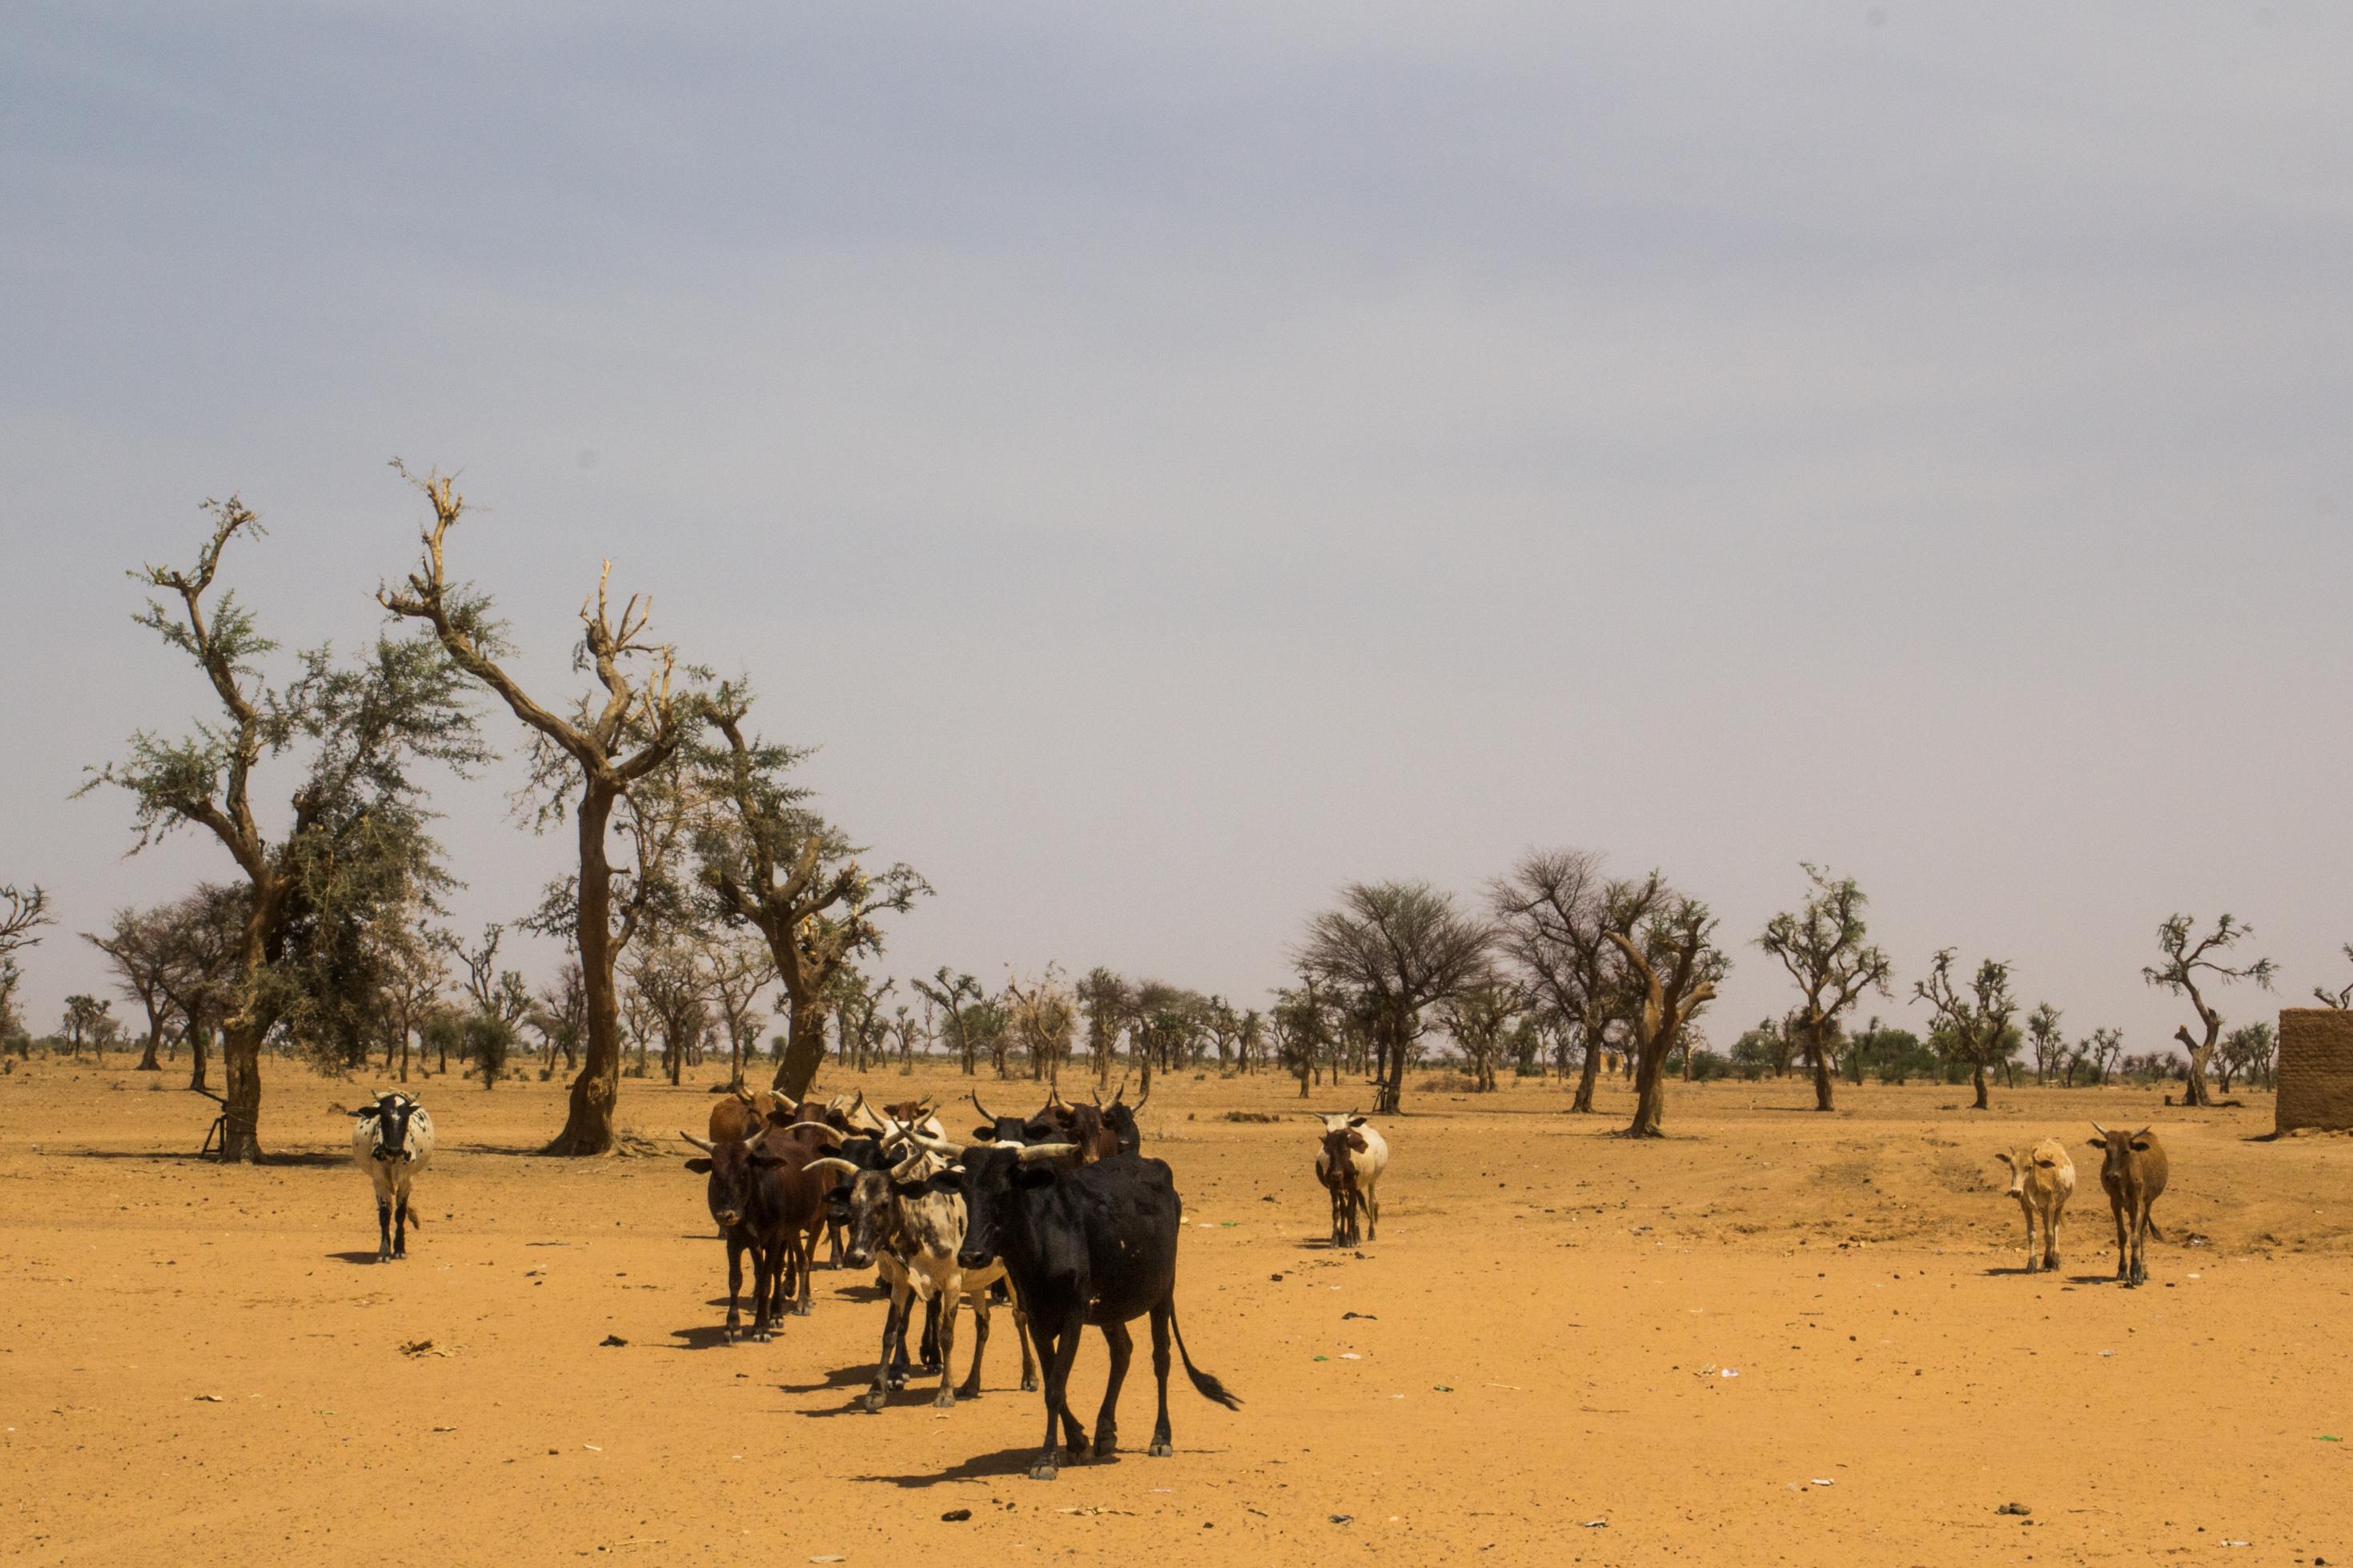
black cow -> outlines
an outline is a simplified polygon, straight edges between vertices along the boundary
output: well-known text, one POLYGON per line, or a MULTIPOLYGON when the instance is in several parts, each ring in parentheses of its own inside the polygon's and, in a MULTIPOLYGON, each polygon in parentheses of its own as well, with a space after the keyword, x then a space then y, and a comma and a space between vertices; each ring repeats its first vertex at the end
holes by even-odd
POLYGON ((932 1151, 962 1163, 932 1178, 934 1188, 963 1195, 968 1218, 959 1260, 973 1268, 1001 1258, 1029 1319, 1044 1372, 1047 1431, 1032 1479, 1051 1479, 1058 1474, 1057 1417, 1075 1460, 1085 1456, 1085 1432, 1067 1404, 1067 1385, 1082 1326, 1092 1322, 1103 1331, 1112 1363, 1093 1440, 1093 1457, 1106 1458, 1116 1451, 1116 1404, 1133 1351, 1127 1322, 1150 1314, 1159 1406, 1149 1453, 1161 1458, 1172 1453, 1167 1394, 1171 1335, 1197 1392, 1232 1410, 1241 1403, 1214 1377, 1193 1367, 1176 1321, 1174 1293, 1181 1205, 1166 1163, 1125 1153, 1076 1168, 1060 1163, 1078 1152, 1068 1143, 999 1149, 921 1140, 932 1151))

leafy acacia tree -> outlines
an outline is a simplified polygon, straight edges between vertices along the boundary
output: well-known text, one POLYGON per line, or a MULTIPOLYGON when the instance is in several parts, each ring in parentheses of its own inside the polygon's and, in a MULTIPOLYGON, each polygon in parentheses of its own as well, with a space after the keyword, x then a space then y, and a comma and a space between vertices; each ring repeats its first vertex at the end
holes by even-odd
POLYGON ((557 1053, 562 1052, 567 1068, 576 1068, 577 1052, 586 1034, 586 1008, 585 979, 576 957, 565 960, 555 978, 540 989, 524 1020, 541 1037, 545 1060, 542 1080, 553 1075, 557 1053))
POLYGON ((2027 1038, 2035 1058, 2037 1084, 2045 1084, 2052 1071, 2059 1069, 2065 1058, 2066 1045, 2061 1027, 2062 1011, 2046 1001, 2038 1005, 2029 1016, 2026 1026, 2027 1038))
POLYGON ((103 933, 82 932, 84 939, 104 953, 124 996, 140 1004, 147 1020, 142 1057, 134 1070, 161 1071, 159 1057, 171 1005, 162 983, 169 957, 170 934, 165 910, 142 910, 126 908, 116 911, 109 930, 103 933))
POLYGON ((1085 1023, 1085 1035, 1098 1089, 1109 1083, 1110 1070, 1120 1031, 1134 1007, 1134 990, 1124 978, 1108 968, 1097 966, 1075 985, 1075 996, 1085 1023))
POLYGON ((1814 889, 1799 910, 1773 916, 1757 944, 1781 963, 1799 989, 1800 1004, 1789 1019, 1812 1072, 1818 1111, 1832 1111, 1835 1068, 1832 1047, 1842 1017, 1867 990, 1887 994, 1891 963, 1883 950, 1868 942, 1863 911, 1868 901, 1852 878, 1831 879, 1822 868, 1806 863, 1802 868, 1814 889))
POLYGON ((2008 963, 1989 958, 1983 960, 1966 992, 1954 980, 1955 950, 1946 949, 1936 953, 1928 977, 1915 984, 1915 994, 1930 1006, 1936 1016, 1935 1038, 1947 1059, 1971 1068, 1976 1110, 1990 1109, 1987 1068, 2009 1058, 2018 1044, 2013 1020, 2018 1005, 2010 989, 2008 963))
POLYGON ((976 1047, 968 1010, 979 1003, 984 993, 976 976, 954 972, 948 965, 942 964, 930 983, 919 979, 911 983, 916 992, 946 1016, 946 1035, 953 1039, 963 1074, 973 1077, 976 1070, 976 1047))
POLYGON ((207 506, 215 525, 192 570, 152 566, 132 575, 174 600, 152 597, 138 621, 191 660, 207 679, 221 713, 178 740, 138 732, 126 760, 99 769, 83 790, 115 784, 133 795, 139 850, 186 825, 211 833, 234 858, 248 885, 230 1006, 223 1026, 223 1160, 246 1163, 259 1158, 260 1046, 301 995, 300 984, 280 967, 291 937, 307 931, 315 942, 365 921, 388 889, 430 879, 437 847, 429 837, 417 766, 437 762, 463 772, 486 758, 454 671, 431 640, 378 638, 369 658, 343 666, 323 648, 300 654, 294 678, 273 686, 258 667, 276 647, 231 593, 210 600, 223 552, 234 539, 261 532, 259 517, 235 498, 207 506), (269 761, 292 756, 301 763, 284 827, 274 834, 263 823, 251 797, 255 773, 269 761))
POLYGON ((18 1023, 14 998, 23 977, 15 954, 40 942, 39 929, 54 922, 48 911, 48 894, 37 884, 23 889, 11 885, 0 887, 0 1037, 15 1033, 10 1025, 18 1023))
POLYGON ((1495 1090, 1498 1064, 1510 1047, 1515 1026, 1523 1020, 1528 996, 1512 981, 1489 973, 1472 978, 1439 1005, 1441 1025, 1464 1055, 1477 1093, 1495 1090))
POLYGON ((1610 883, 1603 894, 1605 936, 1620 954, 1620 983, 1637 999, 1629 1017, 1638 1110, 1625 1132, 1631 1137, 1662 1137, 1663 1069, 1688 1024, 1716 994, 1716 984, 1729 970, 1729 960, 1712 941, 1717 923, 1705 903, 1672 889, 1655 870, 1641 881, 1622 880, 1610 883))
POLYGON ((1490 885, 1491 903, 1499 924, 1499 945, 1530 986, 1544 997, 1559 1024, 1582 1049, 1583 1059, 1570 1109, 1577 1113, 1592 1113, 1606 1035, 1613 1016, 1625 1012, 1625 997, 1620 993, 1618 956, 1607 932, 1606 881, 1599 855, 1584 849, 1529 851, 1506 876, 1490 885))
POLYGON ((1424 1011, 1454 996, 1483 973, 1493 935, 1487 923, 1457 909, 1452 898, 1423 882, 1349 883, 1340 890, 1340 907, 1313 916, 1297 958, 1301 967, 1356 994, 1364 1006, 1377 1053, 1376 1111, 1394 1115, 1399 1109, 1405 1077, 1422 1032, 1424 1011))
POLYGON ((434 515, 423 534, 424 558, 401 591, 379 590, 379 598, 394 614, 424 621, 458 668, 498 695, 532 734, 534 790, 542 826, 563 820, 570 790, 578 871, 568 881, 572 908, 562 920, 581 958, 586 1019, 584 1063, 571 1088, 565 1124, 545 1152, 586 1156, 612 1152, 621 1048, 616 965, 640 921, 640 907, 659 880, 648 877, 647 811, 626 815, 622 826, 636 838, 639 872, 628 897, 617 900, 610 844, 618 808, 641 803, 640 786, 654 788, 703 712, 700 696, 678 686, 675 649, 647 639, 650 604, 630 596, 616 619, 607 599, 608 561, 592 603, 583 605, 575 666, 594 670, 600 691, 573 703, 569 718, 531 698, 500 662, 512 652, 485 595, 448 580, 445 554, 448 534, 466 509, 448 475, 413 476, 400 469, 427 499, 434 515))
POLYGON ((754 700, 747 684, 723 685, 710 711, 718 742, 697 749, 693 761, 700 804, 695 839, 703 880, 724 920, 752 926, 766 940, 786 996, 787 1044, 772 1082, 776 1089, 797 1100, 804 1096, 823 1058, 822 1022, 828 983, 840 969, 882 950, 881 914, 907 912, 916 898, 933 890, 921 876, 902 862, 870 877, 856 858, 863 851, 807 805, 810 792, 789 776, 806 752, 746 734, 744 724, 754 700))
POLYGON ((1060 1064, 1071 1055, 1078 1016, 1078 1005, 1072 988, 1065 983, 1057 965, 1050 963, 1038 979, 1025 987, 1018 976, 1008 976, 1004 994, 1008 1034, 1017 1037, 1028 1058, 1034 1079, 1042 1078, 1058 1087, 1060 1064))
POLYGON ((2252 1085, 2270 1087, 2272 1063, 2276 1048, 2274 1026, 2269 1021, 2257 1021, 2231 1030, 2215 1057, 2222 1093, 2229 1093, 2234 1075, 2244 1075, 2252 1085))
POLYGON ((2171 916, 2158 928, 2161 963, 2143 969, 2146 983, 2188 999, 2201 1027, 2202 1037, 2193 1037, 2186 1026, 2177 1028, 2176 1037, 2189 1051, 2189 1068, 2182 1104, 2200 1107, 2213 1103, 2206 1075, 2222 1037, 2223 1018, 2207 1001, 2200 986, 2226 984, 2246 978, 2269 990, 2276 967, 2268 957, 2233 965, 2225 955, 2253 932, 2226 911, 2206 935, 2196 937, 2194 918, 2180 913, 2171 916))
POLYGON ((102 1064, 104 1043, 110 1037, 110 1026, 114 1026, 110 1003, 85 994, 68 995, 59 1030, 68 1042, 69 1055, 77 1057, 84 1043, 90 1044, 102 1064))
POLYGON ((250 894, 248 889, 219 884, 205 884, 159 911, 166 930, 166 960, 159 974, 159 984, 178 1017, 179 1032, 191 1051, 189 1090, 209 1095, 208 1068, 213 1043, 228 1013, 236 984, 250 894))

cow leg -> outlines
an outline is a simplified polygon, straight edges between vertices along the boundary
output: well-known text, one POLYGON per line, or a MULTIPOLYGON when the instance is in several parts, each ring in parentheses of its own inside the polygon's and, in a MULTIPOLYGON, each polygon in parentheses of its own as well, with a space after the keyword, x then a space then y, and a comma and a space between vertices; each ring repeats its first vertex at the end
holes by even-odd
POLYGON ((2029 1200, 2021 1194, 2021 1203, 2026 1228, 2025 1250, 2026 1254, 2025 1270, 2030 1274, 2037 1271, 2039 1261, 2035 1245, 2034 1211, 2029 1200))
POLYGON ((1369 1187, 1363 1190, 1362 1198, 1367 1220, 1366 1237, 1366 1240, 1377 1240, 1378 1207, 1377 1187, 1369 1187))
POLYGON ((1106 1322, 1101 1326, 1109 1356, 1109 1369, 1105 1392, 1095 1426, 1092 1453, 1097 1460, 1111 1458, 1116 1452, 1116 1407, 1123 1382, 1133 1355, 1132 1335, 1124 1323, 1106 1322))
POLYGON ((1039 1461, 1030 1473, 1032 1479, 1054 1479, 1058 1473, 1059 1447, 1057 1438, 1057 1419, 1069 1432, 1074 1458, 1083 1452, 1084 1433, 1070 1412, 1067 1402, 1067 1380, 1074 1360, 1083 1320, 1082 1311, 1074 1306, 1064 1314, 1062 1322, 1050 1331, 1044 1344, 1045 1398, 1047 1427, 1039 1461))
POLYGON ((885 1406, 892 1371, 894 1344, 898 1345, 903 1356, 903 1331, 904 1311, 901 1298, 895 1290, 887 1309, 875 1380, 862 1400, 868 1413, 878 1413, 885 1406))
POLYGON ((960 1296, 960 1287, 952 1281, 944 1285, 935 1300, 939 1307, 939 1344, 940 1381, 934 1403, 936 1408, 953 1408, 955 1397, 951 1383, 952 1376, 951 1357, 955 1334, 956 1309, 960 1296))
POLYGON ((764 1243, 755 1243, 751 1248, 754 1275, 753 1291, 754 1322, 750 1337, 754 1342, 765 1342, 771 1340, 771 1327, 776 1282, 773 1249, 764 1243))
POLYGON ((1170 1345, 1173 1306, 1171 1300, 1165 1300, 1152 1309, 1150 1321, 1157 1398, 1157 1410, 1153 1439, 1148 1452, 1151 1457, 1169 1457, 1173 1455, 1172 1434, 1168 1405, 1168 1381, 1171 1365, 1170 1345))
POLYGON ((912 1311, 913 1289, 911 1281, 902 1279, 892 1284, 892 1314, 895 1329, 887 1384, 892 1388, 904 1388, 910 1371, 906 1344, 906 1336, 912 1311))
POLYGON ((726 1238, 728 1259, 728 1309, 723 1332, 723 1340, 731 1343, 739 1338, 740 1325, 738 1300, 742 1280, 742 1260, 744 1244, 739 1236, 731 1230, 726 1238))
POLYGON ((2043 1265, 2046 1271, 2055 1271, 2062 1266, 2056 1240, 2057 1233, 2063 1210, 2060 1204, 2054 1203, 2045 1215, 2043 1226, 2044 1243, 2043 1265))
MULTIPOLYGON (((975 1328, 975 1342, 968 1374, 957 1392, 960 1398, 976 1399, 980 1396, 982 1363, 991 1327, 991 1310, 988 1288, 985 1287, 972 1296, 975 1328)), ((945 1379, 945 1357, 944 1353, 944 1384, 945 1379)))
POLYGON ((2126 1205, 2116 1202, 2112 1207, 2116 1230, 2117 1259, 2116 1279, 2130 1284, 2130 1243, 2126 1205))
POLYGON ((406 1254, 405 1237, 409 1208, 409 1194, 404 1186, 396 1194, 392 1254, 396 1259, 405 1259, 406 1254))
POLYGON ((2137 1205, 2134 1217, 2131 1269, 2131 1283, 2137 1286, 2147 1282, 2148 1277, 2145 1263, 2145 1250, 2147 1232, 2148 1227, 2148 1209, 2146 1202, 2137 1205))
POLYGON ((919 1344, 920 1363, 923 1371, 928 1372, 944 1365, 944 1362, 941 1348, 941 1309, 939 1297, 934 1295, 927 1300, 925 1321, 919 1344))
POLYGON ((807 1316, 813 1312, 813 1274, 815 1226, 807 1231, 794 1230, 788 1233, 786 1241, 787 1254, 797 1272, 798 1289, 791 1309, 794 1315, 807 1316))
POLYGON ((389 1261, 392 1256, 391 1220, 391 1206, 388 1194, 379 1191, 376 1206, 379 1221, 380 1237, 377 1262, 389 1261))
POLYGON ((1038 1372, 1032 1359, 1030 1324, 1026 1311, 1016 1296, 1012 1303, 1012 1312, 1022 1359, 1021 1390, 1027 1392, 1036 1391, 1039 1386, 1038 1372))

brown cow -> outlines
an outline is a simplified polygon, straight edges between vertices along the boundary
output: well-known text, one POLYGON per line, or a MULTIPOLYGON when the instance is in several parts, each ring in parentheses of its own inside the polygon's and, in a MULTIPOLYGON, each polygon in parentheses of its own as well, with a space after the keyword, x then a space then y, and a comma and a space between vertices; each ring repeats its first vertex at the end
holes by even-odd
POLYGON ((2101 1180, 2109 1198, 2116 1223, 2119 1255, 2117 1279, 2129 1288, 2147 1282, 2145 1243, 2149 1236, 2163 1240, 2150 1213, 2153 1203, 2166 1189, 2169 1165, 2162 1147, 2148 1127, 2128 1135, 2110 1132, 2094 1121, 2096 1136, 2090 1143, 2105 1152, 2101 1180))
POLYGON ((810 1243, 828 1209, 823 1194, 830 1184, 824 1172, 811 1173, 804 1168, 839 1143, 839 1135, 828 1126, 783 1124, 780 1107, 770 1128, 754 1138, 723 1143, 680 1134, 706 1156, 687 1161, 687 1169, 707 1175, 707 1204, 727 1243, 729 1291, 724 1339, 733 1342, 741 1328, 738 1306, 744 1252, 754 1254, 754 1340, 767 1341, 775 1316, 808 1314, 811 1296, 810 1243))

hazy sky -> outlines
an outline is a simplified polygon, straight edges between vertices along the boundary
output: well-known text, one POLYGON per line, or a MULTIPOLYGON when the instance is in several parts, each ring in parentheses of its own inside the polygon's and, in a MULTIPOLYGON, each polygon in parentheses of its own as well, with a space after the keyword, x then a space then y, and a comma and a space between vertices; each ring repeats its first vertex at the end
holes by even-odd
MULTIPOLYGON (((2154 1049, 2186 1014, 2138 977, 2172 910, 2251 920, 2291 999, 2353 974, 2345 693, 2353 517, 2353 10, 2333 5, 1061 5, 916 3, 887 7, 453 5, 11 5, 0 24, 0 466, 9 551, 0 615, 11 653, 0 879, 52 887, 64 928, 26 960, 35 1026, 102 974, 77 931, 229 868, 194 836, 129 861, 126 799, 67 795, 135 726, 183 727, 203 688, 132 623, 129 566, 193 553, 202 498, 239 490, 275 531, 227 573, 288 644, 371 636, 375 583, 409 563, 419 510, 385 459, 461 468, 473 502, 454 562, 498 595, 538 689, 574 690, 565 648, 603 554, 688 657, 751 674, 837 816, 940 889, 894 932, 885 973, 1105 963, 1260 1001, 1307 914, 1347 878, 1424 877, 1469 893, 1531 843, 1599 847, 1627 873, 1657 866, 1716 907, 1736 966, 1707 1028, 1720 1044, 1789 995, 1751 939, 1816 859, 1862 879, 1905 989, 1940 944, 2012 959, 2021 994, 2154 1049)), ((567 850, 512 823, 497 779, 442 794, 465 926, 526 909, 567 850)))

